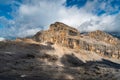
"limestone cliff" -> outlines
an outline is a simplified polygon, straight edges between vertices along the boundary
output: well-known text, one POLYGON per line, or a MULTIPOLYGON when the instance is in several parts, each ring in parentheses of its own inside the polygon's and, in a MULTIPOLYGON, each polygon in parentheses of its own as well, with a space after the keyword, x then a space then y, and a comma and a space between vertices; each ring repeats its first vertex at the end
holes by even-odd
POLYGON ((76 29, 71 27, 59 22, 54 23, 56 24, 51 24, 49 29, 45 31, 41 31, 37 33, 34 37, 34 38, 36 41, 45 42, 50 42, 60 44, 67 47, 74 48, 78 47, 79 46, 79 42, 80 34, 79 36, 80 32, 76 29))
POLYGON ((89 51, 95 52, 103 56, 106 56, 110 58, 112 57, 113 58, 118 58, 119 60, 120 56, 120 40, 104 32, 98 30, 96 31, 85 34, 80 34, 80 32, 76 29, 65 24, 63 23, 57 22, 55 23, 50 25, 49 29, 45 31, 41 31, 36 34, 33 38, 38 42, 49 42, 55 44, 59 44, 59 45, 73 49, 79 49, 77 50, 81 49, 89 51))

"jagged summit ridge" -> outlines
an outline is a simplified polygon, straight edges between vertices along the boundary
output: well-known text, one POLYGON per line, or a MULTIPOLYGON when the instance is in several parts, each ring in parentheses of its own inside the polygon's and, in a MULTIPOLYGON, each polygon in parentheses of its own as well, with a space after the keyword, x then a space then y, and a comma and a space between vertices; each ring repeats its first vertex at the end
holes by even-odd
POLYGON ((120 41, 118 39, 109 34, 99 30, 98 30, 88 33, 88 37, 89 35, 90 37, 95 39, 98 40, 103 41, 110 44, 116 44, 120 41))
POLYGON ((45 31, 39 32, 34 36, 34 39, 41 42, 48 42, 57 43, 65 46, 68 47, 74 48, 77 47, 78 43, 79 45, 78 41, 79 43, 78 39, 80 38, 80 34, 79 36, 80 32, 76 29, 71 27, 59 22, 55 22, 57 23, 51 24, 49 29, 45 31))
POLYGON ((110 57, 119 58, 120 56, 120 45, 119 43, 120 41, 116 38, 106 33, 99 30, 91 32, 88 33, 84 35, 84 34, 81 35, 79 31, 76 29, 65 24, 60 22, 56 22, 56 23, 50 25, 49 29, 45 31, 41 31, 37 33, 34 37, 34 41, 35 40, 39 42, 49 42, 54 44, 58 44, 65 47, 73 49, 79 49, 77 50, 81 49, 94 52, 100 54, 100 55, 104 55, 108 57, 110 57))
POLYGON ((61 22, 55 22, 55 23, 50 25, 50 29, 52 29, 52 27, 55 28, 55 27, 67 29, 74 30, 76 32, 78 32, 78 30, 72 27, 65 24, 61 22))

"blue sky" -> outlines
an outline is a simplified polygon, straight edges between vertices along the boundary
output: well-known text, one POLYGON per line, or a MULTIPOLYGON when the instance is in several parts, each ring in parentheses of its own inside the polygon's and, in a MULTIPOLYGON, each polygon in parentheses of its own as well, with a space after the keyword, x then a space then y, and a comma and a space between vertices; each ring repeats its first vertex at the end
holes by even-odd
POLYGON ((120 32, 119 28, 120 22, 120 0, 0 0, 0 37, 6 38, 15 37, 23 37, 33 35, 42 29, 47 29, 51 23, 53 23, 57 21, 59 21, 74 27, 77 28, 78 28, 78 30, 82 32, 85 31, 92 31, 96 30, 111 31, 116 32, 114 31, 120 32))

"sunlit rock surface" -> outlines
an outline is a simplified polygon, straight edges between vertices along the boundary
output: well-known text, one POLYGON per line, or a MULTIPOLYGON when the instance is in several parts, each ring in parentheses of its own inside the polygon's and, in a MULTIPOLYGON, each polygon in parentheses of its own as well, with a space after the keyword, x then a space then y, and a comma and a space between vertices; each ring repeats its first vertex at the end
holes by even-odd
POLYGON ((119 56, 120 58, 119 47, 120 49, 119 39, 116 38, 108 34, 101 31, 96 31, 84 34, 80 34, 80 32, 76 29, 59 22, 55 22, 57 23, 52 24, 48 30, 39 32, 32 38, 17 38, 16 40, 12 41, 1 41, 0 44, 0 80, 119 80, 120 78, 120 61, 119 56))

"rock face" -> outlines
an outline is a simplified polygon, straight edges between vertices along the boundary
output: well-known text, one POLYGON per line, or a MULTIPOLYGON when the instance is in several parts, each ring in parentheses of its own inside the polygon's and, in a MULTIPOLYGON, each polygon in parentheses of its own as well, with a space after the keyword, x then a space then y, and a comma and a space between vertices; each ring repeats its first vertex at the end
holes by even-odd
POLYGON ((63 46, 70 47, 71 48, 75 48, 79 47, 79 41, 80 35, 78 34, 80 34, 78 30, 74 28, 68 26, 62 23, 58 22, 54 23, 56 24, 51 24, 49 29, 45 31, 41 31, 37 33, 34 37, 34 38, 36 41, 45 42, 50 42, 60 44, 63 46))
POLYGON ((98 30, 96 31, 85 34, 80 34, 80 32, 76 29, 62 23, 58 22, 57 22, 53 24, 51 24, 49 29, 45 31, 41 31, 36 34, 33 38, 38 42, 49 42, 55 44, 59 44, 59 45, 73 49, 81 49, 89 51, 95 52, 103 56, 106 56, 110 58, 112 57, 113 58, 118 58, 119 60, 120 56, 120 43, 119 39, 116 38, 104 32, 98 30))
POLYGON ((99 30, 96 31, 92 32, 91 32, 88 34, 90 37, 95 39, 101 41, 111 44, 115 45, 116 44, 120 41, 116 38, 106 33, 99 30))

